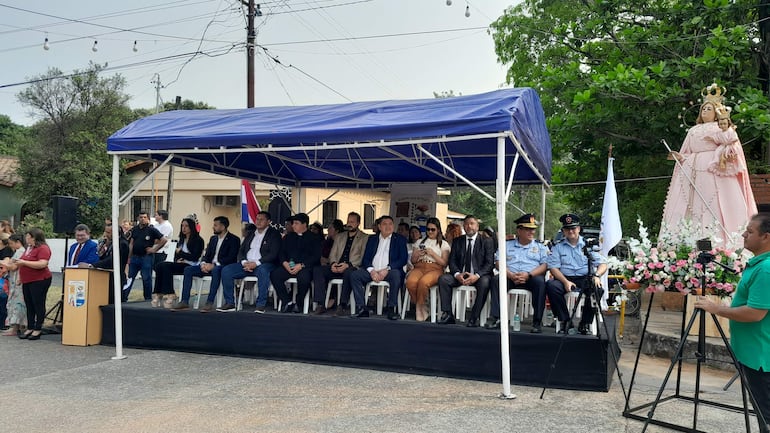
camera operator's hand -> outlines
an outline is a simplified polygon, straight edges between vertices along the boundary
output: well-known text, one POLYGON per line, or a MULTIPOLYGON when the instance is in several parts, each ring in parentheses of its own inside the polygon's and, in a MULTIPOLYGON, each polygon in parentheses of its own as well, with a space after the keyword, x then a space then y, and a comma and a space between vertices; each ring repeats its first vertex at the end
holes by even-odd
POLYGON ((709 313, 716 314, 720 304, 717 304, 707 297, 703 296, 697 296, 694 305, 695 308, 699 308, 709 313))
POLYGON ((601 279, 599 276, 595 276, 594 275, 593 280, 594 287, 598 288, 601 287, 601 279))
POLYGON ((568 281, 567 284, 564 284, 565 290, 566 292, 570 292, 577 291, 579 290, 577 286, 574 282, 570 281, 568 281))

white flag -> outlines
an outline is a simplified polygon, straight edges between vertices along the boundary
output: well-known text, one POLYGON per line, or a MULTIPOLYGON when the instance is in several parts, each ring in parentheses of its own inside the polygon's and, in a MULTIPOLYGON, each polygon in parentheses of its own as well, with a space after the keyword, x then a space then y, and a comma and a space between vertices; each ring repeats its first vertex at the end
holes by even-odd
POLYGON ((613 162, 614 158, 608 158, 607 178, 604 195, 599 242, 602 255, 607 256, 610 250, 619 243, 622 237, 621 223, 618 208, 618 202, 614 179, 613 166, 613 162))
MULTIPOLYGON (((611 249, 618 244, 622 237, 622 230, 618 207, 618 202, 614 179, 613 164, 614 158, 609 157, 608 161, 607 178, 604 196, 599 241, 601 254, 606 257, 611 249)), ((601 303, 602 309, 606 311, 608 307, 607 301, 609 288, 607 274, 606 272, 602 278, 602 285, 605 289, 602 298, 601 303)))

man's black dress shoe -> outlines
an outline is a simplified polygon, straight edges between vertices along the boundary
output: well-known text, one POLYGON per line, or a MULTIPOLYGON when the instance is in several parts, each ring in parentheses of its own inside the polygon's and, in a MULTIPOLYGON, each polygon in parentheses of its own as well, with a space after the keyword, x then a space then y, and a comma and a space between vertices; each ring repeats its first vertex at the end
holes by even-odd
POLYGON ((530 331, 530 333, 542 333, 542 327, 540 323, 535 322, 532 327, 530 331))
POLYGON ((396 320, 400 319, 400 316, 394 307, 390 308, 389 308, 387 312, 387 318, 390 320, 396 320))
POLYGON ((438 322, 440 324, 455 324, 455 319, 453 315, 452 314, 447 312, 443 312, 441 317, 438 322))
POLYGON ((589 330, 589 326, 586 324, 580 323, 578 327, 578 332, 582 335, 588 335, 590 331, 589 330))
POLYGON ((466 323, 466 327, 479 327, 478 319, 472 318, 466 323))
POLYGON ((367 307, 359 307, 358 310, 357 314, 355 316, 358 318, 362 318, 369 317, 369 311, 367 307))
POLYGON ((499 318, 493 317, 489 319, 488 320, 484 326, 484 328, 492 330, 501 328, 500 327, 500 322, 499 318))

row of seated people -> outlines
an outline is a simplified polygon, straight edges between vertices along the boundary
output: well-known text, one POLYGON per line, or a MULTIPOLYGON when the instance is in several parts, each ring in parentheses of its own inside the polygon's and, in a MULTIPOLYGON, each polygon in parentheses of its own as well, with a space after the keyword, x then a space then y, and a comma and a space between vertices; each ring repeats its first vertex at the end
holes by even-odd
MULTIPOLYGON (((403 282, 416 306, 417 320, 427 319, 426 298, 431 286, 438 285, 442 314, 439 324, 455 323, 451 309, 452 290, 459 286, 474 286, 477 294, 467 326, 478 326, 482 308, 491 290, 492 316, 485 326, 489 328, 499 327, 499 308, 497 279, 493 278, 494 248, 492 239, 479 235, 477 219, 469 215, 463 222, 466 235, 454 239, 451 246, 442 239, 440 222, 432 217, 427 224, 427 235, 408 255, 405 238, 395 233, 393 219, 387 215, 379 219, 377 235, 369 236, 358 230, 360 215, 349 213, 345 230, 336 236, 327 265, 320 265, 320 238, 309 231, 307 214, 298 214, 291 218, 292 230, 284 239, 270 225, 270 213, 262 212, 257 216, 256 231, 248 234, 238 248, 238 238, 228 232, 226 217, 217 217, 214 223, 214 234, 201 262, 182 267, 184 277, 181 300, 174 310, 188 309, 193 277, 212 276, 209 295, 201 312, 213 311, 217 292, 221 281, 225 304, 218 311, 235 311, 234 287, 237 280, 250 276, 257 276, 256 312, 264 312, 271 282, 283 304, 282 312, 299 311, 284 283, 290 278, 296 278, 297 300, 302 300, 314 285, 313 300, 316 304, 315 314, 326 313, 326 289, 329 279, 343 279, 343 287, 336 311, 338 315, 354 314, 359 317, 368 316, 369 311, 364 304, 364 287, 371 281, 386 281, 389 286, 387 314, 390 319, 397 319, 398 294, 403 282), (356 311, 348 312, 346 302, 352 292, 357 307, 356 311), (404 271, 407 260, 415 267, 406 277, 404 271)), ((533 239, 537 225, 532 214, 527 214, 517 220, 517 238, 506 243, 508 288, 525 288, 533 293, 534 309, 533 332, 540 332, 546 292, 564 331, 571 328, 564 293, 584 289, 592 276, 606 272, 604 261, 597 253, 589 252, 594 264, 590 273, 577 215, 568 214, 561 217, 565 239, 550 255, 547 248, 533 239), (554 278, 546 284, 544 274, 549 268, 554 278)), ((157 268, 159 284, 173 287, 172 276, 180 270, 162 269, 174 265, 168 264, 157 268)), ((584 331, 593 318, 590 303, 586 303, 579 330, 584 331)))

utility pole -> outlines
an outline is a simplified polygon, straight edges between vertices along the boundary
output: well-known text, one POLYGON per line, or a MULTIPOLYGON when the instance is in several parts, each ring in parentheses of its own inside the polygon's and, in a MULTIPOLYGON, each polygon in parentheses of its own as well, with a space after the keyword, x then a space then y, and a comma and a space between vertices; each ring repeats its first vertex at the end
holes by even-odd
MULTIPOLYGON (((156 180, 156 177, 157 176, 153 175, 152 179, 150 207, 148 215, 152 218, 158 209, 157 202, 156 180)), ((155 73, 153 77, 152 84, 155 84, 156 98, 155 114, 160 113, 161 103, 160 91, 162 87, 161 81, 159 73, 155 73)), ((157 163, 153 163, 153 170, 155 167, 157 163)))
MULTIPOLYGON (((167 199, 166 210, 170 215, 172 211, 172 205, 174 186, 174 166, 170 164, 168 166, 167 193, 167 199)), ((181 107, 181 103, 182 99, 181 96, 176 96, 175 101, 175 110, 179 110, 181 107)))
POLYGON ((247 5, 248 9, 247 16, 247 42, 246 46, 247 62, 247 108, 251 108, 254 107, 254 96, 255 92, 254 87, 254 61, 255 39, 254 19, 256 14, 255 0, 248 0, 248 2, 241 0, 244 5, 247 5))

